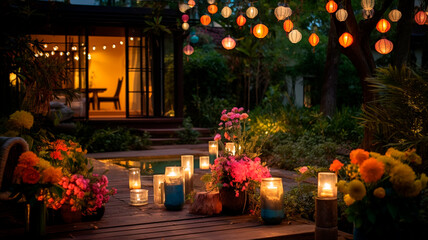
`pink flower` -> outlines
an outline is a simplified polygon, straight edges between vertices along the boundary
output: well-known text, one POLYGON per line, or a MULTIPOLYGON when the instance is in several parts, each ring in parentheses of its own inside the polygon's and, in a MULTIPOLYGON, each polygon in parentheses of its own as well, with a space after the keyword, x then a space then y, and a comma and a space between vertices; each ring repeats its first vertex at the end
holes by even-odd
POLYGON ((221 122, 217 125, 222 126, 223 124, 223 122, 221 122))
POLYGON ((239 197, 239 191, 236 191, 235 196, 235 197, 239 197))
POLYGON ((229 115, 223 114, 220 119, 223 121, 227 121, 229 117, 227 116, 229 115))
POLYGON ((305 167, 301 167, 299 170, 300 173, 303 174, 308 170, 308 167, 304 166, 305 167))
POLYGON ((227 111, 228 110, 224 109, 221 114, 222 114, 222 115, 226 113, 227 111))
POLYGON ((237 114, 234 114, 234 118, 236 119, 240 119, 240 115, 241 116, 239 113, 235 113, 237 114))
POLYGON ((248 118, 250 116, 246 113, 242 113, 240 116, 240 120, 243 120, 248 118))
POLYGON ((231 127, 232 126, 232 122, 230 121, 229 121, 225 123, 225 127, 231 127))
POLYGON ((245 110, 243 109, 245 108, 241 107, 238 109, 238 112, 241 112, 245 110))
POLYGON ((215 141, 221 140, 221 135, 220 134, 216 134, 214 138, 215 141))
POLYGON ((83 199, 84 197, 84 192, 82 191, 78 193, 77 196, 79 199, 83 199))
POLYGON ((233 112, 237 112, 238 110, 238 108, 237 107, 233 107, 231 111, 233 112))
POLYGON ((71 190, 67 190, 66 193, 66 195, 71 195, 71 190))

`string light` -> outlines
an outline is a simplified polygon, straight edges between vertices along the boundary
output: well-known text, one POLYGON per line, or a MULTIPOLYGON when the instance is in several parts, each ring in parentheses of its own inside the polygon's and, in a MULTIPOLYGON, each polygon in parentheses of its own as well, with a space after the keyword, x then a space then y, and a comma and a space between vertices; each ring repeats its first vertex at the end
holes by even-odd
POLYGON ((116 45, 114 44, 113 43, 112 48, 116 48, 116 45))
POLYGON ((93 52, 94 51, 96 50, 96 46, 94 45, 92 48, 93 52))
POLYGON ((104 44, 103 49, 104 50, 108 49, 107 48, 104 44))
POLYGON ((58 49, 58 46, 54 46, 53 49, 55 51, 59 50, 58 49))
POLYGON ((121 44, 119 45, 123 45, 123 41, 118 42, 121 44))

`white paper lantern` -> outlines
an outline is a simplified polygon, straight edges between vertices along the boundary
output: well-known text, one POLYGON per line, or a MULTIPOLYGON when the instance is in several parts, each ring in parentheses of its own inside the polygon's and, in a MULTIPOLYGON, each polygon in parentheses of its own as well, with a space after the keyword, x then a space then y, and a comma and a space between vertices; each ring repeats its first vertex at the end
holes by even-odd
POLYGON ((246 10, 246 14, 248 18, 252 19, 256 17, 258 13, 258 12, 257 8, 256 8, 252 6, 250 7, 246 10))
POLYGON ((186 31, 187 30, 189 29, 189 24, 186 22, 185 21, 182 25, 182 29, 186 31))
POLYGON ((283 20, 290 16, 291 16, 292 12, 291 8, 282 6, 277 6, 279 7, 275 8, 274 13, 278 21, 283 20))
POLYGON ((180 12, 184 13, 189 9, 190 9, 189 5, 185 3, 181 3, 180 2, 179 7, 180 12))
POLYGON ((208 4, 214 4, 215 2, 215 0, 207 0, 208 4))
POLYGON ((374 14, 374 9, 370 9, 372 10, 362 10, 363 18, 367 20, 368 19, 372 18, 374 14))
POLYGON ((348 16, 348 14, 346 10, 344 9, 339 9, 336 13, 336 17, 338 21, 342 22, 346 20, 348 16))
POLYGON ((392 9, 388 15, 389 19, 393 22, 395 22, 399 21, 402 16, 401 12, 399 10, 395 9, 393 11, 392 9))
POLYGON ((298 43, 302 38, 302 34, 296 29, 290 32, 288 37, 289 37, 290 42, 294 43, 298 43))
POLYGON ((227 18, 231 16, 232 12, 231 8, 227 6, 225 6, 221 11, 221 15, 225 18, 227 18))
POLYGON ((375 4, 375 0, 362 0, 361 3, 362 8, 365 10, 369 10, 373 9, 375 4))

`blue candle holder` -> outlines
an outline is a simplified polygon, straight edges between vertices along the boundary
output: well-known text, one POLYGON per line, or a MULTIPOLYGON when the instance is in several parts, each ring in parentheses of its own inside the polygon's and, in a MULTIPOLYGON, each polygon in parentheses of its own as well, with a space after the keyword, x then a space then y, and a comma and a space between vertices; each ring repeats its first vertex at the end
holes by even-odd
POLYGON ((279 224, 282 222, 284 215, 283 203, 284 199, 282 180, 281 178, 266 178, 262 179, 261 188, 261 216, 265 224, 279 224))
POLYGON ((182 167, 166 167, 165 170, 165 200, 164 205, 167 210, 181 210, 184 205, 184 187, 182 171, 182 167))
POLYGON ((214 164, 216 157, 217 159, 217 154, 209 154, 209 162, 210 164, 214 164))

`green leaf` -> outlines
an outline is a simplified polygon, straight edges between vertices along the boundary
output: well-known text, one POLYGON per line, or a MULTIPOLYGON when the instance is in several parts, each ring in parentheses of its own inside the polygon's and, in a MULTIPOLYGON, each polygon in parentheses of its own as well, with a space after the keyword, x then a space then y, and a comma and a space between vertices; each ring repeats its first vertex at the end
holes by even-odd
POLYGON ((389 203, 387 203, 387 207, 390 214, 394 220, 397 219, 398 215, 398 210, 396 205, 389 203))
POLYGON ((363 223, 363 219, 359 217, 358 216, 354 222, 356 228, 360 228, 361 227, 363 223))
POLYGON ((373 225, 376 221, 376 215, 371 209, 367 209, 367 210, 366 212, 369 220, 373 225))

